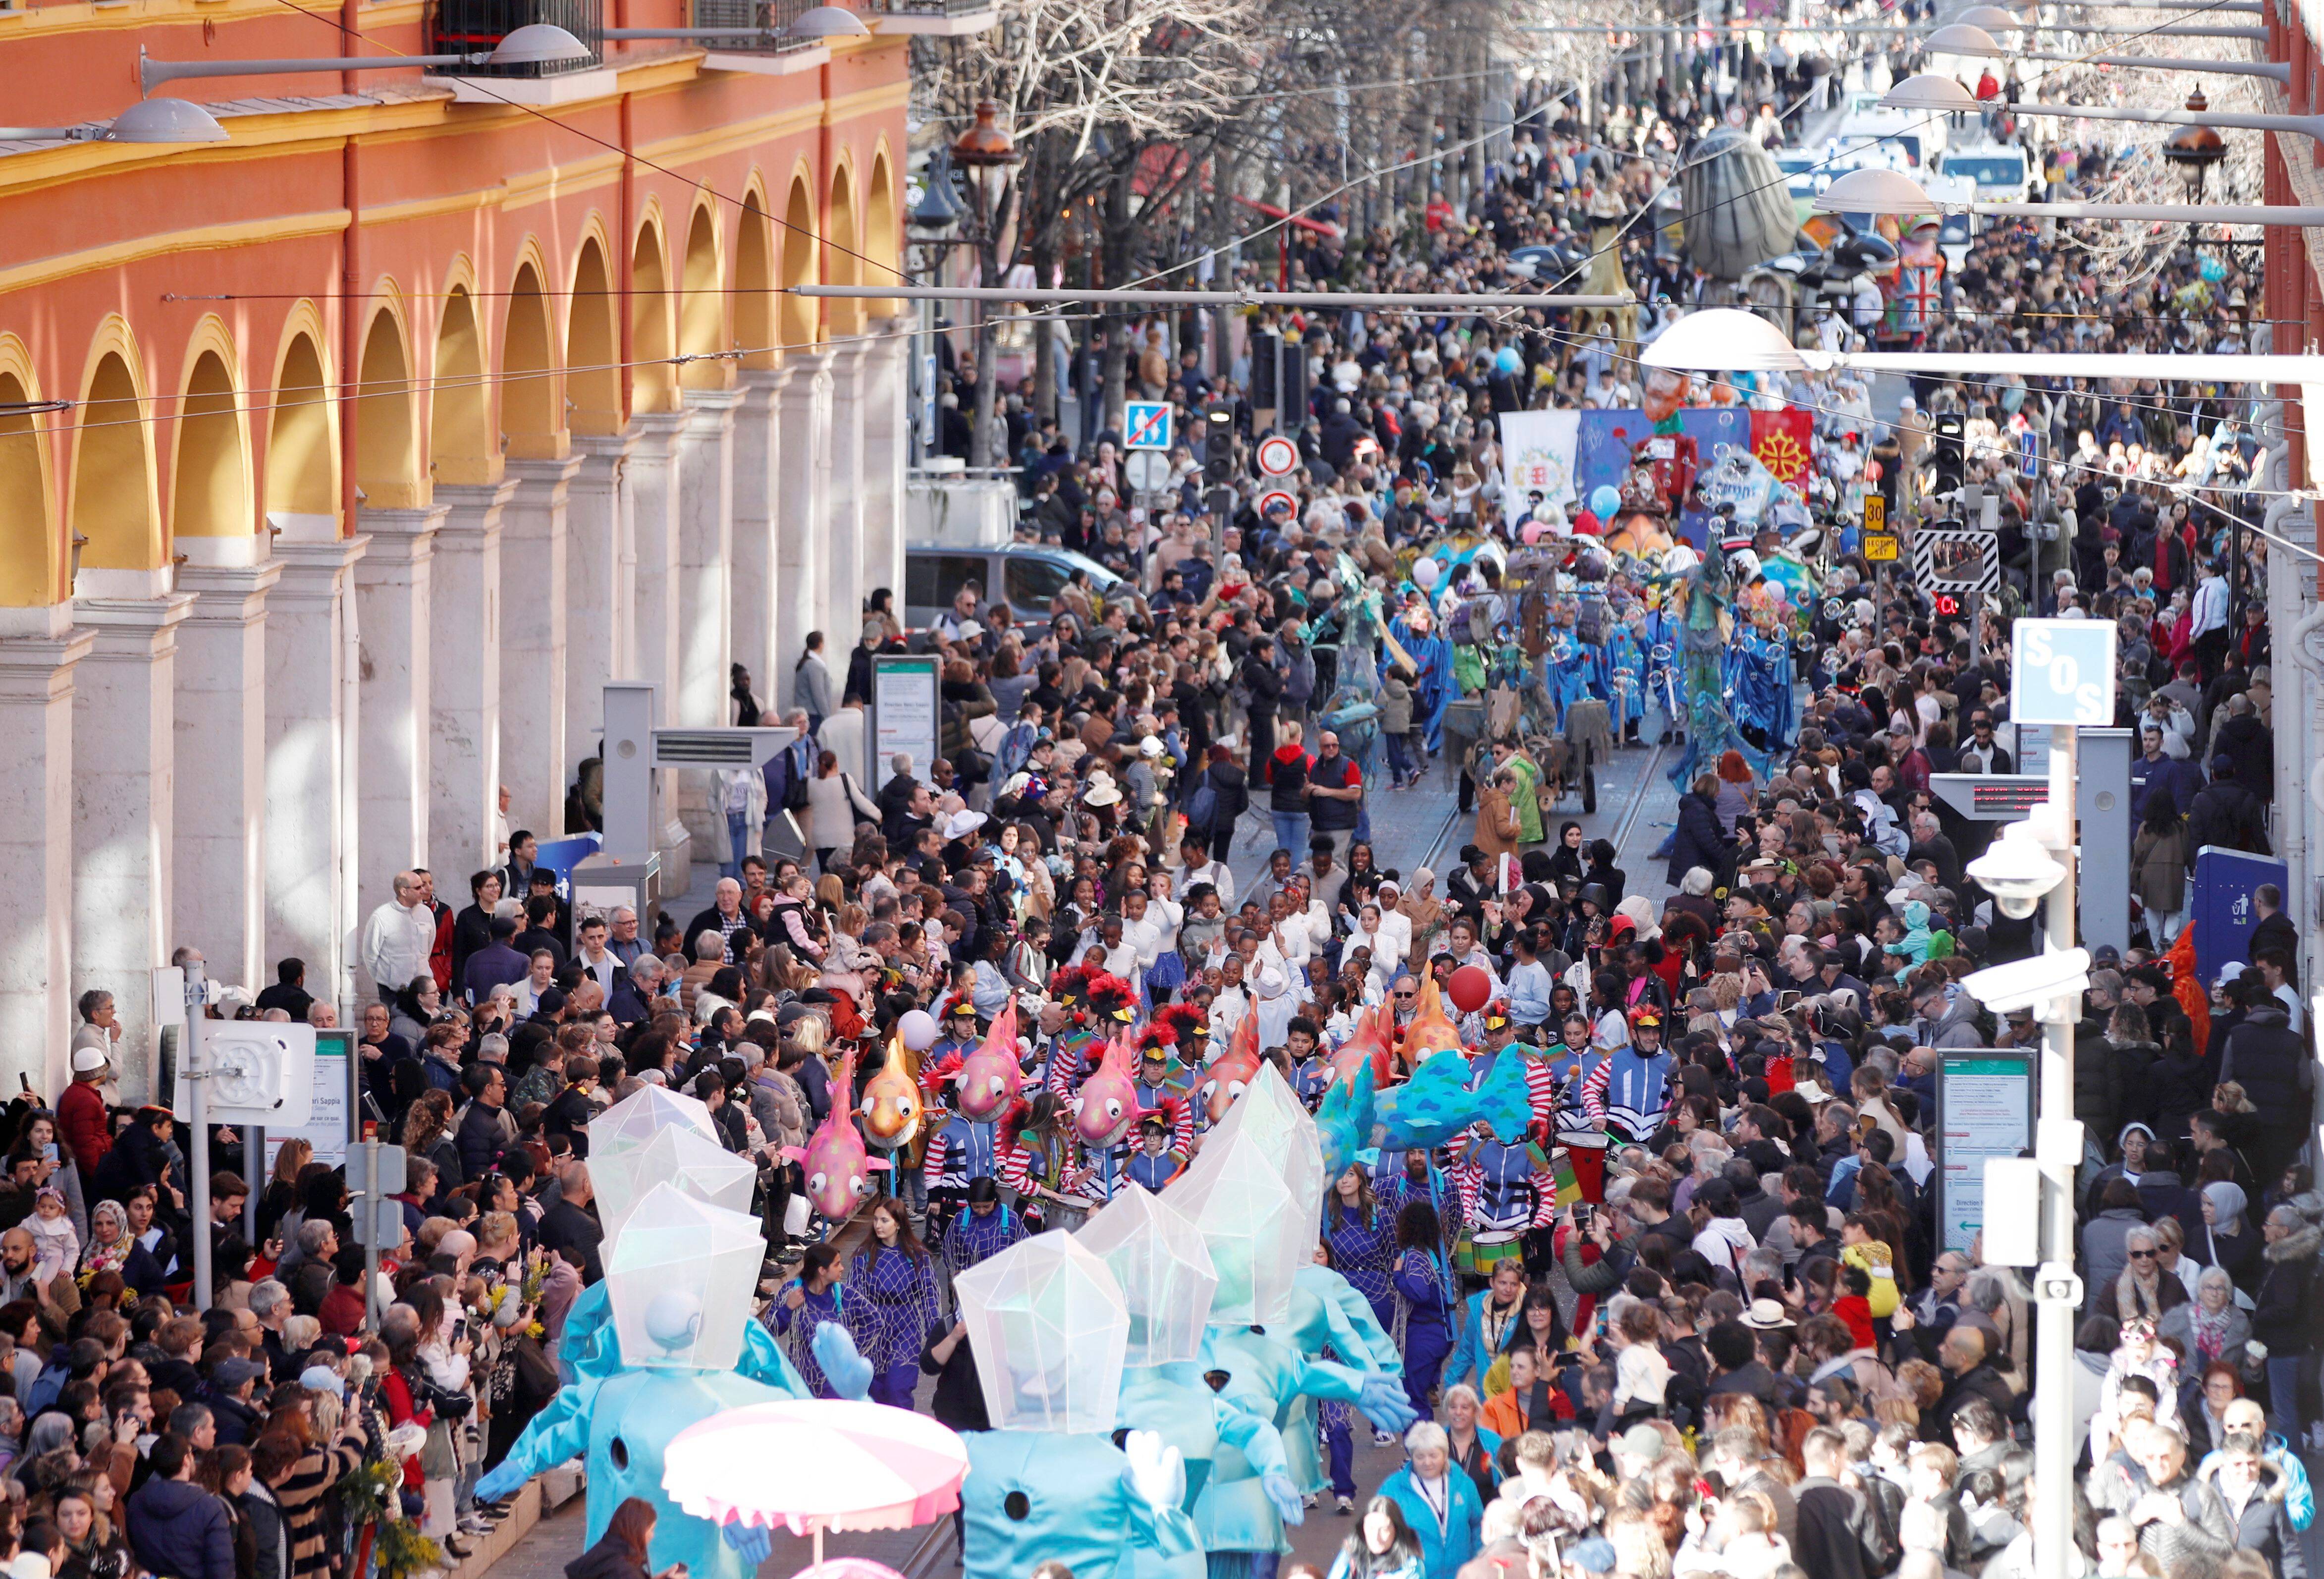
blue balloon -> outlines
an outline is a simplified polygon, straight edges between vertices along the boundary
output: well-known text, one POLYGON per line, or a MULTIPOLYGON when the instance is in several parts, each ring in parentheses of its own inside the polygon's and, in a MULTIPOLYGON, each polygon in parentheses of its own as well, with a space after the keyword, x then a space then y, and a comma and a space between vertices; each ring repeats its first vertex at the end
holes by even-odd
POLYGON ((1590 507, 1592 512, 1602 520, 1609 517, 1619 508, 1620 497, 1618 491, 1610 485, 1601 484, 1593 489, 1590 498, 1590 507))
POLYGON ((1498 370, 1503 374, 1513 374, 1519 373, 1524 366, 1522 356, 1514 346, 1504 346, 1497 352, 1495 359, 1498 370))

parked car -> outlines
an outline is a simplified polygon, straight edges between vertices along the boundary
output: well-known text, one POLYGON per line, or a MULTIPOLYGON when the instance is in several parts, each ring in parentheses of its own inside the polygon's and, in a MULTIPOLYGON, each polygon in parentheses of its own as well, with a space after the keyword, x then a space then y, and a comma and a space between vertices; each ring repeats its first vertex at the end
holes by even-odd
POLYGON ((963 583, 973 581, 986 603, 997 597, 1008 603, 1021 626, 1046 623, 1051 601, 1077 571, 1084 573, 1098 594, 1111 598, 1118 587, 1129 592, 1129 585, 1105 567, 1077 552, 1038 543, 1017 543, 988 549, 940 546, 907 546, 906 553, 904 617, 908 627, 924 630, 946 610, 963 583))

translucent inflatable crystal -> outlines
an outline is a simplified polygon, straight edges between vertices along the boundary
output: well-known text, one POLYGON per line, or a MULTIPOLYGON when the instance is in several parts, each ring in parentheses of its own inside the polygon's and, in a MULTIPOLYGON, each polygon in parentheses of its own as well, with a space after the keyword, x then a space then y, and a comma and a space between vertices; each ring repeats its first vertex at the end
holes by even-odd
POLYGON ((605 1278, 623 1362, 630 1366, 728 1370, 738 1361, 765 1248, 761 1225, 756 1218, 696 1199, 671 1184, 651 1187, 632 1210, 623 1232, 604 1256, 605 1278))
POLYGON ((1029 1238, 961 1273, 954 1285, 973 1353, 992 1428, 1071 1433, 1109 1433, 1114 1427, 1130 1321, 1122 1291, 1108 1264, 1070 1233, 1047 1233, 1029 1238))
POLYGON ((699 1100, 657 1085, 646 1085, 630 1097, 613 1104, 586 1125, 591 1159, 644 1141, 659 1130, 671 1127, 687 1127, 715 1142, 716 1134, 706 1105, 699 1100))
POLYGON ((1127 1363, 1150 1365, 1195 1359, 1220 1280, 1199 1228, 1171 1203, 1133 1183, 1119 1191, 1109 1205, 1091 1217, 1075 1236, 1111 1268, 1120 1288, 1129 1312, 1127 1363))
POLYGON ((1282 1324, 1288 1321, 1294 1278, 1300 1265, 1312 1261, 1317 1223, 1295 1199, 1279 1162, 1249 1130, 1228 1136, 1213 1130, 1187 1171, 1167 1190, 1167 1200, 1195 1222, 1210 1251, 1219 1283, 1209 1319, 1215 1325, 1282 1324))
POLYGON ((1266 1155, 1276 1159, 1299 1211, 1297 1220, 1312 1230, 1305 1242, 1296 1247, 1300 1261, 1312 1260, 1320 1226, 1326 1187, 1319 1129, 1274 1065, 1262 1062, 1243 1095, 1209 1135, 1204 1150, 1237 1134, 1248 1134, 1259 1143, 1266 1155))
POLYGON ((687 1127, 673 1125, 657 1131, 641 1141, 593 1151, 587 1167, 607 1243, 617 1242, 632 1213, 655 1186, 667 1184, 696 1199, 735 1213, 749 1212, 757 1172, 752 1163, 687 1127))

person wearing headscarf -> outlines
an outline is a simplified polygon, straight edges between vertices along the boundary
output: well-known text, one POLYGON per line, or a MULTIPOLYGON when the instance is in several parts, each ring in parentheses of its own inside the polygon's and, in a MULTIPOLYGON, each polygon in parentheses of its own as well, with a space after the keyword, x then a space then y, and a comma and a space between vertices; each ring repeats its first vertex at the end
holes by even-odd
POLYGON ((2241 1187, 2231 1181, 2218 1180, 2201 1187, 2203 1233, 2190 1249, 2194 1257, 2207 1265, 2223 1269, 2238 1286, 2255 1281, 2259 1267, 2259 1236, 2252 1232, 2246 1218, 2247 1197, 2241 1187))
POLYGON ((82 1253, 80 1266, 84 1272, 116 1271, 129 1288, 143 1292, 161 1290, 167 1278, 164 1270, 151 1252, 131 1232, 126 1211, 117 1201, 106 1200, 97 1203, 90 1215, 90 1242, 82 1253))

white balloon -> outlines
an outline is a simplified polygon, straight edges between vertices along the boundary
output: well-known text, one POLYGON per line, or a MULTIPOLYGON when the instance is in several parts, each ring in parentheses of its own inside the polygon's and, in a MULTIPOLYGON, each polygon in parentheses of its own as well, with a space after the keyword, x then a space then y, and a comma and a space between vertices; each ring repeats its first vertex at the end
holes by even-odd
POLYGON ((915 1052, 924 1051, 938 1039, 939 1029, 935 1020, 923 1010, 915 1009, 905 1013, 899 1020, 899 1030, 905 1048, 915 1052))
POLYGON ((1416 584, 1425 590, 1433 588, 1440 578, 1442 568, 1439 563, 1433 559, 1424 558, 1415 561, 1412 571, 1412 577, 1416 584))

